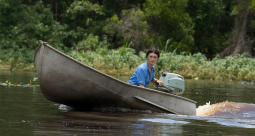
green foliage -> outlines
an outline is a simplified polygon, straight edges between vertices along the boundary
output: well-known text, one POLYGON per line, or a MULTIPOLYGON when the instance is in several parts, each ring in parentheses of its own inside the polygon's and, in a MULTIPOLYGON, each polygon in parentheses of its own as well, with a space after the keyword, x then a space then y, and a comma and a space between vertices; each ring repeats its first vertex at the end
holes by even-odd
POLYGON ((166 45, 164 46, 159 38, 159 50, 162 51, 166 52, 170 52, 170 50, 172 46, 172 45, 173 44, 169 45, 171 43, 172 39, 168 39, 166 42, 166 45))
POLYGON ((106 12, 107 17, 111 17, 115 14, 119 15, 122 11, 123 10, 125 10, 130 9, 136 7, 134 8, 138 8, 142 10, 143 10, 143 3, 146 1, 144 0, 106 0, 102 1, 97 1, 97 2, 102 4, 104 9, 106 12))
POLYGON ((75 0, 70 6, 65 13, 63 13, 62 17, 63 23, 67 24, 68 26, 66 30, 68 34, 68 35, 63 41, 65 45, 69 47, 73 47, 75 45, 84 38, 84 34, 93 34, 97 35, 102 38, 105 33, 102 28, 106 23, 105 18, 105 14, 103 11, 103 6, 96 4, 93 3, 88 0, 83 0, 81 1, 75 0))
POLYGON ((38 44, 38 40, 46 40, 54 45, 58 48, 64 47, 61 41, 66 35, 63 31, 66 27, 53 20, 53 15, 51 11, 51 6, 45 7, 44 6, 42 1, 35 2, 35 5, 29 6, 24 5, 18 0, 13 1, 1 1, 2 3, 0 5, 9 5, 4 7, 0 8, 0 13, 7 13, 11 16, 3 16, 0 20, 1 33, 0 36, 0 48, 2 49, 3 55, 0 56, 3 61, 9 61, 11 68, 14 67, 17 62, 28 63, 33 63, 33 57, 34 51, 38 44))
MULTIPOLYGON (((243 4, 238 5, 236 1, 210 0, 170 0, 106 0, 102 1, 96 0, 75 0, 71 1, 65 0, 58 1, 40 0, 29 1, 23 0, 0 0, 0 64, 9 66, 11 70, 23 69, 28 64, 33 62, 34 51, 38 44, 38 40, 42 40, 73 57, 96 68, 103 64, 110 67, 102 67, 106 69, 116 69, 123 74, 125 70, 129 71, 146 60, 143 51, 151 46, 156 46, 162 54, 160 59, 157 64, 158 72, 167 69, 173 71, 186 71, 183 69, 196 70, 203 67, 203 71, 208 73, 200 77, 207 78, 209 72, 208 68, 213 69, 215 73, 226 72, 231 79, 235 77, 242 78, 245 74, 247 80, 252 78, 246 74, 251 70, 252 65, 244 64, 240 62, 237 64, 232 62, 233 58, 220 59, 214 56, 225 48, 229 43, 228 39, 234 26, 234 20, 243 4), (206 61, 206 57, 211 58, 215 58, 211 61, 206 61)), ((249 8, 249 18, 247 22, 247 44, 253 46, 255 25, 254 16, 254 0, 251 0, 249 8)), ((234 59, 251 62, 253 62, 237 55, 234 59)), ((194 74, 187 75, 187 77, 194 77, 194 74)), ((227 75, 223 75, 222 79, 226 79, 227 75)))
POLYGON ((120 18, 116 15, 114 15, 110 18, 106 19, 108 20, 108 24, 104 27, 104 29, 109 35, 113 37, 115 35, 120 39, 119 41, 120 45, 126 43, 125 39, 129 39, 132 43, 131 47, 135 49, 138 52, 146 47, 145 44, 148 38, 147 29, 147 23, 145 19, 145 16, 143 11, 139 9, 138 10, 132 9, 128 10, 123 10, 120 18))
POLYGON ((99 37, 97 36, 92 35, 94 34, 90 34, 86 37, 87 38, 81 41, 79 41, 79 43, 75 46, 76 50, 81 51, 81 50, 85 51, 88 50, 92 50, 94 51, 99 48, 108 48, 110 46, 108 42, 107 41, 107 37, 105 36, 103 41, 99 41, 99 37))
MULTIPOLYGON (((171 72, 179 74, 186 78, 206 79, 217 80, 238 80, 255 81, 255 67, 254 69, 255 60, 251 58, 246 58, 245 55, 247 54, 238 55, 231 57, 227 57, 223 59, 217 56, 210 61, 208 61, 205 55, 201 53, 197 53, 193 55, 189 54, 177 54, 173 52, 161 52, 161 55, 155 66, 157 77, 162 72, 167 70, 171 72)), ((76 59, 90 66, 107 74, 114 75, 122 75, 131 76, 137 67, 138 66, 146 61, 146 52, 141 52, 137 56, 134 49, 121 47, 121 48, 114 50, 106 50, 105 52, 95 51, 80 52, 74 51, 71 55, 76 59)))
POLYGON ((251 3, 250 8, 254 10, 255 10, 255 0, 251 0, 251 3))
POLYGON ((14 82, 12 80, 8 80, 4 83, 8 86, 9 86, 14 82))
MULTIPOLYGON (((184 11, 187 6, 187 0, 177 1, 179 0, 169 2, 169 1, 160 0, 160 1, 151 0, 147 0, 145 4, 144 3, 145 10, 143 11, 139 9, 122 10, 122 14, 120 16, 114 15, 108 19, 108 24, 103 28, 110 36, 115 37, 116 35, 119 45, 124 43, 123 39, 129 37, 132 42, 132 48, 135 48, 137 52, 149 48, 149 44, 161 46, 160 48, 163 49, 162 44, 167 44, 159 41, 165 41, 170 38, 172 39, 172 45, 171 43, 173 49, 177 49, 177 52, 181 52, 184 51, 189 53, 191 49, 189 45, 193 44, 193 36, 192 38, 194 24, 193 24, 191 19, 187 13, 184 11), (182 40, 182 44, 178 43, 182 40), (180 46, 178 49, 175 47, 180 46)), ((169 47, 164 47, 165 49, 169 47)), ((170 48, 166 50, 171 50, 170 48)))
POLYGON ((255 28, 255 13, 254 15, 255 7, 255 0, 251 0, 251 3, 250 8, 249 6, 251 12, 250 13, 248 19, 246 32, 247 36, 247 41, 246 41, 248 46, 249 48, 249 46, 253 48, 251 48, 252 52, 251 52, 254 57, 254 53, 255 53, 253 49, 254 49, 254 41, 255 37, 254 39, 255 30, 254 32, 255 28))
MULTIPOLYGON (((107 37, 103 35, 102 27, 104 26, 103 20, 104 12, 102 12, 102 8, 99 4, 94 4, 88 1, 74 1, 70 7, 60 15, 61 19, 61 23, 56 21, 53 14, 51 5, 45 6, 43 5, 48 5, 40 1, 38 1, 31 5, 27 5, 23 4, 21 0, 16 0, 12 1, 0 1, 0 28, 1 26, 0 35, 0 50, 5 54, 0 56, 3 61, 7 61, 9 59, 13 59, 11 63, 15 64, 17 59, 15 59, 17 55, 12 52, 23 51, 23 54, 18 53, 19 57, 26 59, 22 62, 33 63, 33 55, 32 55, 38 44, 38 40, 46 41, 50 43, 56 48, 62 51, 74 46, 82 44, 84 42, 83 38, 86 37, 85 33, 97 33, 99 37, 94 38, 98 40, 97 44, 98 43, 104 44, 105 38, 107 41, 107 37)), ((95 42, 92 48, 97 48, 96 43, 95 42)), ((61 3, 63 6, 66 2, 62 1, 61 3)))
POLYGON ((127 73, 130 73, 130 69, 135 69, 137 65, 141 62, 146 61, 146 58, 143 56, 142 58, 136 55, 135 54, 135 50, 130 48, 119 47, 121 48, 114 50, 109 50, 106 48, 100 48, 95 51, 91 51, 83 52, 74 51, 68 52, 68 56, 69 55, 74 58, 83 63, 108 74, 114 74, 127 75, 127 73))
POLYGON ((125 55, 127 52, 128 50, 126 49, 131 47, 129 46, 133 43, 131 42, 133 41, 129 42, 129 36, 128 39, 124 38, 124 44, 121 48, 121 56, 125 55))
MULTIPOLYGON (((67 13, 71 13, 72 15, 71 19, 75 19, 77 16, 77 15, 82 14, 88 14, 89 12, 93 12, 98 15, 104 15, 104 12, 102 12, 102 7, 100 5, 91 3, 91 2, 87 0, 82 0, 84 1, 74 1, 71 5, 71 7, 67 9, 67 13)), ((90 18, 88 18, 88 20, 93 20, 90 18)), ((89 24, 89 22, 85 22, 88 24, 89 24)))
MULTIPOLYGON (((55 35, 52 38, 51 33, 55 31, 54 30, 58 31, 54 33, 60 33, 59 30, 61 30, 62 26, 59 26, 59 23, 54 23, 56 22, 52 19, 52 15, 53 16, 51 12, 50 7, 44 7, 42 1, 38 1, 35 5, 31 6, 27 6, 22 4, 18 5, 14 3, 9 3, 10 5, 10 11, 13 16, 9 17, 5 17, 0 21, 2 22, 6 21, 11 22, 1 28, 5 28, 3 34, 1 35, 1 39, 0 43, 4 46, 2 46, 3 49, 10 48, 16 48, 14 47, 21 48, 33 49, 35 48, 37 44, 39 39, 43 39, 41 40, 47 39, 48 42, 53 42, 51 43, 57 44, 56 42, 55 35)), ((61 37, 64 35, 60 35, 61 37)))
POLYGON ((158 38, 162 38, 161 41, 165 41, 170 38, 172 38, 173 42, 173 48, 177 47, 179 42, 183 40, 182 45, 178 48, 178 52, 182 52, 184 51, 189 53, 191 50, 189 45, 193 44, 194 40, 192 35, 194 32, 193 28, 194 24, 192 21, 191 17, 189 15, 185 10, 186 7, 187 9, 187 4, 188 0, 174 0, 170 1, 162 0, 147 0, 144 6, 145 6, 145 15, 149 25, 150 23, 150 30, 153 35, 155 44, 157 44, 158 38))
POLYGON ((235 4, 234 1, 214 0, 192 0, 188 2, 188 4, 187 11, 192 18, 192 20, 195 24, 194 28, 195 32, 193 36, 195 40, 194 39, 194 43, 191 47, 191 51, 192 53, 199 52, 206 54, 207 57, 212 58, 216 54, 220 52, 225 48, 227 47, 225 43, 228 41, 230 32, 231 32, 234 25, 234 16, 230 16, 230 15, 235 4))

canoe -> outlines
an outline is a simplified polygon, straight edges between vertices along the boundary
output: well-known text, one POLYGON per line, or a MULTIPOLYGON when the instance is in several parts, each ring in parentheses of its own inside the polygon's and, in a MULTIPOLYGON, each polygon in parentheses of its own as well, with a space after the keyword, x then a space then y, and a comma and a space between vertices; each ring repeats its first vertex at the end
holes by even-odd
POLYGON ((46 99, 58 103, 63 104, 77 108, 89 109, 94 108, 112 107, 119 108, 123 108, 141 110, 149 110, 153 112, 178 114, 185 115, 196 115, 196 102, 192 100, 172 94, 159 91, 147 88, 142 88, 119 80, 101 72, 90 67, 70 57, 54 48, 47 43, 39 40, 40 43, 36 50, 34 57, 40 86, 42 92, 46 99))

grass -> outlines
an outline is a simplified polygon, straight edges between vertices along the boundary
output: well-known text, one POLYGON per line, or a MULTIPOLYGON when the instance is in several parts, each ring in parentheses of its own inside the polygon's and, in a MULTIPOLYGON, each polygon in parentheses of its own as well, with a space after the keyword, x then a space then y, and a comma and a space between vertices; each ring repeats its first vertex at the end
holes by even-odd
MULTIPOLYGON (((156 75, 159 76, 161 72, 165 70, 182 75, 185 79, 205 79, 216 80, 239 81, 243 80, 248 81, 255 81, 255 59, 251 58, 246 58, 245 54, 241 55, 231 56, 224 58, 216 57, 211 60, 206 59, 205 55, 198 53, 193 55, 189 54, 176 54, 175 52, 171 52, 161 51, 161 55, 160 58, 155 66, 156 68, 156 75)), ((145 52, 141 52, 136 56, 135 50, 127 47, 121 47, 118 49, 112 50, 105 48, 99 48, 94 51, 86 51, 88 52, 73 50, 64 53, 70 56, 79 61, 85 64, 102 72, 110 75, 131 76, 137 67, 141 64, 147 61, 145 56, 145 52)), ((22 70, 31 71, 36 71, 34 63, 25 63, 24 59, 20 58, 16 60, 9 58, 5 62, 0 60, 0 69, 22 70)))
MULTIPOLYGON (((174 52, 162 52, 161 56, 156 65, 156 75, 159 76, 161 72, 165 70, 182 75, 185 79, 206 79, 215 80, 242 81, 240 80, 250 81, 255 80, 255 59, 251 58, 246 58, 245 54, 241 55, 237 55, 233 57, 227 57, 223 59, 217 56, 217 57, 210 61, 206 59, 205 55, 198 53, 193 55, 189 54, 177 54, 174 52)), ((110 50, 92 52, 80 53, 74 51, 67 54, 77 59, 83 63, 92 67, 98 70, 110 75, 116 75, 131 76, 135 70, 137 66, 138 66, 146 61, 145 52, 140 52, 139 55, 135 55, 135 51, 130 48, 125 48, 124 52, 122 47, 116 50, 110 50), (75 56, 71 54, 77 55, 75 56)))
POLYGON ((36 70, 35 66, 33 62, 34 50, 31 51, 22 49, 18 50, 8 49, 4 49, 6 50, 0 50, 0 69, 8 69, 12 71, 20 71, 18 70, 27 71, 36 71, 36 70))
POLYGON ((0 70, 6 70, 8 69, 12 71, 36 71, 36 69, 35 64, 31 63, 26 63, 18 62, 14 63, 8 62, 2 62, 4 63, 0 63, 0 70))

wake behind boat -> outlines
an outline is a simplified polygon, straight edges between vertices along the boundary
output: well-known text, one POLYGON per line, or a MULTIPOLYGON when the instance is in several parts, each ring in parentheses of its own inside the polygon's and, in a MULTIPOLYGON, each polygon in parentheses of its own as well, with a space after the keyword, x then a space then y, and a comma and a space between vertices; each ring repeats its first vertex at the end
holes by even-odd
POLYGON ((57 50, 48 44, 40 40, 40 44, 37 48, 34 57, 39 81, 42 93, 48 100, 59 103, 78 108, 86 108, 84 109, 107 107, 125 108, 143 110, 150 110, 156 112, 166 112, 175 114, 190 115, 196 115, 196 102, 192 100, 172 94, 147 88, 143 88, 121 81, 85 65, 57 50))

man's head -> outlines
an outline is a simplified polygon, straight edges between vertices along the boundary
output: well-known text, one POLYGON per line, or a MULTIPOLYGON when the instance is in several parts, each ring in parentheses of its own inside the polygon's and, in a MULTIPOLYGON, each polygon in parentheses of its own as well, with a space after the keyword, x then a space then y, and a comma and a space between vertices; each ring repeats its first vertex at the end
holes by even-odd
POLYGON ((150 53, 154 53, 157 54, 158 58, 160 57, 160 54, 158 50, 157 50, 155 47, 151 48, 148 50, 146 54, 146 59, 150 53))
POLYGON ((160 55, 159 51, 155 48, 152 48, 148 50, 146 54, 146 57, 148 61, 149 65, 153 66, 157 61, 159 59, 160 55))

